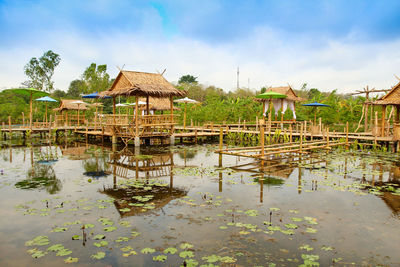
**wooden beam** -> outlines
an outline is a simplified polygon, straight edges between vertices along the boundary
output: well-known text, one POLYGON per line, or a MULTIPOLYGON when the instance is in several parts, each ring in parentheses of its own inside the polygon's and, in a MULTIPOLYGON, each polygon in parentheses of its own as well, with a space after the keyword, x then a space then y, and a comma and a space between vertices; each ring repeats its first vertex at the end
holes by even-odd
POLYGON ((381 136, 384 137, 385 135, 385 123, 386 117, 385 119, 386 115, 386 105, 382 105, 382 114, 381 129, 381 136))

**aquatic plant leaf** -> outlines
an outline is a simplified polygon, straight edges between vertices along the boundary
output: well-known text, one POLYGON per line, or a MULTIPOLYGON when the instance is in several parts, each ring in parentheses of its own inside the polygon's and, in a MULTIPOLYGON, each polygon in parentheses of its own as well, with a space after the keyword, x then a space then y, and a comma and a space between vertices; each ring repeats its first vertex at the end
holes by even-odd
POLYGON ((137 252, 133 250, 132 250, 127 253, 123 253, 122 256, 124 257, 128 257, 132 255, 137 255, 137 252))
POLYGON ((295 231, 294 233, 294 230, 290 229, 286 230, 280 230, 281 233, 288 235, 294 235, 295 231))
POLYGON ((129 238, 127 237, 119 237, 114 241, 117 242, 125 242, 129 241, 129 238))
MULTIPOLYGON (((187 259, 186 261, 185 259, 186 265, 188 267, 194 267, 198 265, 198 262, 196 260, 192 259, 187 259)), ((183 267, 183 265, 182 265, 179 267, 183 267)))
POLYGON ((317 231, 317 229, 311 228, 307 228, 306 231, 308 233, 316 233, 317 231))
POLYGON ((177 252, 177 249, 173 247, 170 247, 166 248, 163 252, 164 254, 168 254, 168 253, 173 255, 174 254, 177 252))
POLYGON ((105 239, 105 235, 98 234, 94 236, 93 239, 98 240, 105 239))
POLYGON ((124 208, 122 209, 118 209, 122 212, 128 212, 131 210, 128 208, 124 208))
POLYGON ((104 247, 108 245, 108 242, 103 240, 99 242, 95 242, 93 245, 97 247, 104 247))
POLYGON ((258 211, 256 210, 248 210, 244 213, 247 214, 249 216, 254 217, 258 215, 258 211))
POLYGON ((64 249, 59 250, 56 254, 56 256, 66 256, 71 254, 72 252, 71 250, 67 249, 64 248, 64 249))
POLYGON ((305 244, 301 246, 300 245, 299 249, 308 251, 312 251, 314 249, 307 244, 305 244))
POLYGON ((127 252, 134 249, 130 246, 126 246, 120 249, 120 250, 124 252, 127 252))
POLYGON ((189 243, 185 243, 187 242, 180 244, 180 248, 183 249, 188 249, 193 248, 193 245, 189 243))
POLYGON ((220 256, 218 256, 214 254, 213 255, 207 256, 202 257, 202 260, 204 260, 208 262, 208 263, 212 263, 216 262, 220 260, 220 256))
POLYGON ((226 256, 222 257, 220 259, 221 262, 226 263, 235 263, 236 261, 236 259, 232 257, 226 256))
POLYGON ((126 227, 130 227, 131 225, 129 221, 121 221, 118 223, 122 226, 126 227))
POLYGON ((136 231, 132 231, 131 234, 132 237, 136 237, 140 235, 140 233, 136 231))
POLYGON ((105 227, 104 230, 106 232, 111 232, 117 230, 117 227, 111 226, 109 227, 105 227))
POLYGON ((72 240, 81 240, 82 238, 82 236, 80 235, 73 235, 72 238, 72 240))
POLYGON ((220 229, 224 230, 228 228, 227 226, 219 226, 219 230, 220 229))
POLYGON ((325 251, 331 251, 334 249, 332 247, 328 246, 322 246, 322 248, 321 249, 325 251))
POLYGON ((89 223, 87 224, 85 224, 84 227, 87 228, 94 228, 94 225, 89 223))
POLYGON ((68 228, 58 227, 54 228, 51 232, 66 232, 64 231, 68 230, 68 228))
POLYGON ((296 229, 299 227, 295 224, 285 224, 285 227, 289 229, 296 229))
POLYGON ((272 207, 268 209, 271 211, 279 211, 280 209, 281 208, 272 207))
POLYGON ((26 242, 25 245, 26 246, 32 246, 36 245, 37 246, 41 246, 48 245, 50 242, 47 236, 38 236, 36 237, 32 240, 26 242))
POLYGON ((150 254, 155 252, 155 249, 151 248, 143 248, 141 251, 142 254, 150 254))
POLYGON ((167 256, 163 255, 159 255, 157 256, 153 256, 153 261, 164 262, 166 259, 167 261, 167 256))
POLYGON ((69 257, 65 259, 64 258, 64 262, 68 264, 70 263, 74 263, 78 262, 78 258, 69 257))
POLYGON ((190 258, 194 257, 194 255, 192 251, 183 251, 179 253, 179 256, 182 258, 190 258))
POLYGON ((38 250, 35 248, 36 249, 28 250, 29 255, 30 253, 32 257, 35 258, 40 258, 46 255, 48 253, 43 251, 38 250))
POLYGON ((50 251, 54 252, 64 249, 64 246, 61 244, 56 244, 54 245, 53 245, 47 248, 48 251, 50 251))
POLYGON ((104 258, 106 254, 104 252, 100 251, 95 254, 91 255, 91 258, 96 259, 102 259, 104 258))

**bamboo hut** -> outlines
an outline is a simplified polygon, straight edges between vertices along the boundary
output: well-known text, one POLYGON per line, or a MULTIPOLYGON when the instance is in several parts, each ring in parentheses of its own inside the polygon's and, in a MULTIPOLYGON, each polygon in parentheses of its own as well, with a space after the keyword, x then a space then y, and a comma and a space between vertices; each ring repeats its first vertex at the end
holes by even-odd
POLYGON ((377 100, 373 102, 373 105, 380 105, 382 108, 382 117, 378 123, 377 113, 375 113, 375 126, 373 130, 374 135, 385 137, 390 135, 390 131, 391 127, 390 122, 390 115, 386 122, 386 114, 387 106, 391 106, 396 108, 396 114, 393 121, 393 140, 397 141, 400 140, 400 81, 385 95, 377 100))
MULTIPOLYGON (((83 111, 81 110, 86 111, 88 108, 88 104, 82 104, 72 103, 78 100, 64 99, 60 101, 60 105, 58 108, 52 109, 58 113, 56 116, 56 126, 73 126, 78 125, 78 112, 83 111), (72 114, 75 113, 77 114, 72 114)), ((79 124, 84 126, 85 122, 85 115, 83 115, 79 117, 79 124)))
MULTIPOLYGON (((173 97, 177 96, 181 97, 186 95, 186 92, 177 89, 164 78, 161 74, 122 70, 119 73, 111 87, 107 90, 100 93, 100 97, 109 96, 113 98, 113 115, 106 120, 106 125, 111 132, 113 144, 117 142, 117 137, 119 137, 126 143, 133 139, 135 140, 135 146, 140 146, 140 138, 145 137, 149 138, 154 137, 173 136, 175 123, 174 116, 173 97), (124 97, 135 96, 136 101, 134 117, 131 120, 128 115, 117 115, 115 109, 115 98, 118 96, 126 96, 124 97), (170 114, 166 115, 150 115, 150 97, 157 98, 169 98, 169 106, 170 114), (139 98, 146 98, 146 115, 139 115, 139 98)), ((173 142, 173 137, 170 141, 173 142)))
MULTIPOLYGON (((283 94, 287 96, 286 98, 278 99, 273 99, 272 102, 273 105, 275 110, 275 118, 277 115, 279 110, 283 111, 282 112, 281 115, 281 121, 283 121, 283 115, 285 112, 287 108, 291 109, 293 113, 293 117, 295 121, 296 119, 296 114, 295 112, 296 102, 300 102, 305 100, 304 99, 300 97, 298 97, 290 85, 286 86, 274 87, 270 87, 265 91, 272 91, 278 93, 283 94)), ((263 104, 263 115, 265 116, 268 106, 265 99, 261 99, 255 98, 254 100, 258 102, 262 102, 263 104)))
MULTIPOLYGON (((161 98, 149 97, 150 113, 149 115, 155 114, 156 111, 161 111, 162 115, 164 111, 169 111, 170 109, 170 102, 168 98, 161 98)), ((143 110, 143 112, 142 114, 144 115, 147 108, 146 105, 139 105, 139 108, 143 110)), ((146 98, 139 98, 139 102, 140 101, 146 102, 146 98)), ((179 108, 175 106, 173 106, 173 110, 175 111, 179 110, 179 108)))

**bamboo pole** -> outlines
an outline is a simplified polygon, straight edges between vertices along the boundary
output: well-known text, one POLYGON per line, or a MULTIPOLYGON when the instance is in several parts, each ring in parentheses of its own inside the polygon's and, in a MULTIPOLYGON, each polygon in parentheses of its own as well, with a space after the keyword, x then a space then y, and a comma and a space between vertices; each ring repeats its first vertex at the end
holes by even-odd
POLYGON ((322 131, 322 120, 320 116, 319 118, 319 133, 323 132, 322 131))
POLYGON ((171 116, 170 114, 171 126, 171 134, 174 134, 174 127, 173 112, 173 98, 171 94, 170 99, 170 108, 171 116))
POLYGON ((22 112, 23 128, 24 126, 25 128, 25 119, 24 112, 22 112))
POLYGON ((183 122, 184 130, 186 127, 186 116, 187 108, 187 104, 185 101, 184 119, 183 122))
POLYGON ((368 130, 368 113, 369 105, 367 104, 365 104, 365 112, 364 127, 364 131, 367 132, 368 130))
POLYGON ((219 139, 219 149, 222 150, 223 144, 223 129, 221 126, 220 130, 219 139))
POLYGON ((303 127, 304 127, 303 123, 301 123, 300 128, 300 143, 299 148, 300 152, 302 152, 303 138, 303 127))
POLYGON ((381 136, 384 137, 385 135, 385 128, 386 112, 386 105, 382 105, 382 114, 381 129, 381 136))
POLYGON ((32 104, 33 106, 32 99, 32 94, 33 94, 31 90, 30 95, 30 129, 32 132, 32 120, 33 116, 32 118, 33 107, 32 104))
POLYGON ((9 126, 9 132, 10 140, 12 136, 11 121, 11 116, 8 116, 9 126))
POLYGON ((51 138, 52 134, 51 127, 52 115, 50 115, 49 124, 48 123, 49 131, 49 138, 51 138))
POLYGON ((327 143, 326 147, 329 148, 329 127, 325 128, 328 130, 326 130, 327 138, 327 143))
POLYGON ((290 143, 294 142, 293 141, 292 137, 293 133, 292 125, 290 123, 289 127, 290 133, 290 143))
POLYGON ((265 119, 264 112, 265 108, 265 104, 266 104, 264 100, 262 103, 262 118, 265 119))
POLYGON ((265 137, 264 128, 264 120, 261 120, 260 127, 260 140, 261 154, 262 159, 264 156, 264 141, 265 137))
POLYGON ((137 96, 135 96, 135 137, 138 137, 139 135, 139 127, 138 123, 139 121, 138 117, 139 109, 139 97, 137 96))

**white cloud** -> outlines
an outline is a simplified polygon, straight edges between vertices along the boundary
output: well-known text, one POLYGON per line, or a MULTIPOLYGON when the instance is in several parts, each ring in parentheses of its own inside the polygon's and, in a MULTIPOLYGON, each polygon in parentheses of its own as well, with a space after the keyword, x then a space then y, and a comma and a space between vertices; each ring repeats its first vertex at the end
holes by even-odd
POLYGON ((71 30, 44 36, 42 44, 27 44, 17 47, 0 47, 0 56, 2 60, 0 67, 0 88, 17 86, 26 79, 23 72, 23 67, 33 55, 37 57, 50 48, 60 55, 62 60, 54 75, 55 87, 66 91, 71 80, 78 79, 89 63, 107 64, 111 77, 115 77, 118 71, 115 66, 125 65, 125 69, 151 72, 167 70, 165 77, 170 81, 177 81, 180 76, 187 74, 198 76, 201 83, 216 85, 228 91, 236 87, 236 67, 240 66, 240 85, 247 87, 247 82, 250 78, 250 87, 257 89, 265 85, 279 86, 289 83, 298 89, 305 81, 310 86, 326 91, 338 88, 340 93, 345 93, 360 89, 366 85, 378 88, 387 88, 397 83, 392 74, 400 74, 400 53, 398 49, 400 40, 370 43, 357 43, 348 39, 338 40, 326 40, 321 37, 313 43, 312 37, 295 38, 265 27, 256 29, 245 39, 229 43, 214 45, 182 37, 156 37, 143 32, 135 35, 122 32, 112 32, 94 37, 71 30))

